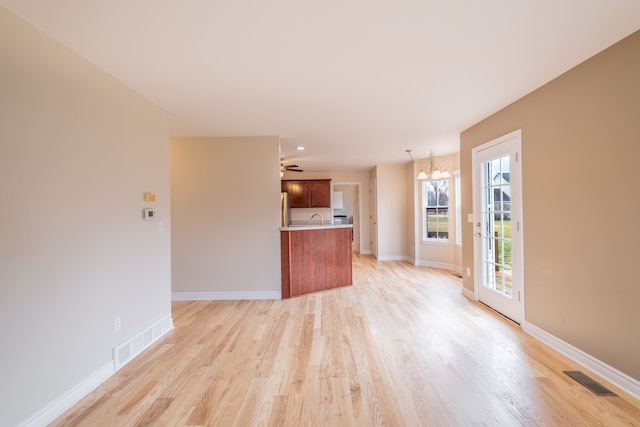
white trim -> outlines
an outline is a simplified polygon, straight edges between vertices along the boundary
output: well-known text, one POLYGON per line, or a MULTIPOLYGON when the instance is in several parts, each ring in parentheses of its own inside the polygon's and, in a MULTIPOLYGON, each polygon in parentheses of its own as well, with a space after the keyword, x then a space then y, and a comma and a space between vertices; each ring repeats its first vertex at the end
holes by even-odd
POLYGON ((201 300, 205 301, 222 300, 272 300, 281 299, 281 290, 276 291, 232 291, 210 292, 172 292, 172 301, 194 301, 201 300))
POLYGON ((524 252, 523 212, 522 205, 523 200, 522 181, 522 157, 521 153, 522 141, 522 131, 519 129, 473 148, 472 149, 472 186, 473 216, 478 223, 473 223, 473 247, 475 271, 474 276, 474 288, 475 300, 482 300, 489 306, 520 324, 526 319, 525 312, 524 252), (512 230, 512 266, 514 291, 518 292, 518 300, 513 303, 509 303, 497 293, 482 286, 485 265, 482 260, 482 250, 475 234, 482 230, 478 226, 482 214, 481 203, 480 172, 479 168, 481 160, 491 156, 507 154, 515 156, 511 172, 511 188, 520 196, 511 199, 511 209, 512 221, 516 221, 519 227, 512 230), (479 295, 483 289, 483 296, 479 295))
POLYGON ((476 302, 479 300, 477 300, 475 292, 467 289, 467 288, 462 287, 461 293, 466 297, 471 300, 476 302))
MULTIPOLYGON (((454 187, 455 185, 455 181, 452 173, 449 177, 436 179, 428 179, 422 180, 419 184, 419 198, 420 214, 418 219, 420 222, 419 230, 420 234, 420 239, 422 244, 428 244, 432 243, 443 244, 448 244, 450 241, 449 237, 445 238, 431 237, 427 237, 427 230, 425 226, 426 222, 425 213, 425 208, 436 208, 434 207, 442 208, 442 205, 430 206, 425 206, 425 184, 437 181, 447 181, 447 194, 449 197, 451 193, 449 186, 454 179, 454 187)), ((451 224, 454 222, 449 222, 447 228, 447 236, 452 235, 451 224)), ((450 213, 451 212, 450 203, 446 207, 450 213)), ((454 204, 454 216, 455 214, 455 202, 454 204)))
POLYGON ((407 256, 400 259, 392 259, 378 260, 381 261, 400 261, 404 260, 412 264, 412 265, 426 267, 441 269, 452 271, 457 273, 462 274, 462 267, 456 265, 445 263, 441 263, 426 261, 417 260, 411 257, 407 256))
POLYGON ((113 363, 110 362, 88 377, 31 417, 19 425, 19 427, 37 427, 44 426, 51 422, 113 375, 115 371, 113 363))
POLYGON ((372 254, 371 250, 363 250, 358 253, 361 255, 372 255, 372 254))
POLYGON ((436 245, 451 245, 452 243, 449 238, 443 239, 445 238, 426 238, 422 237, 424 238, 420 241, 422 245, 423 244, 427 245, 431 244, 436 245))
MULTIPOLYGON (((124 363, 122 363, 119 367, 115 357, 117 353, 116 349, 123 346, 122 344, 114 349, 114 359, 110 362, 72 388, 28 419, 19 425, 19 427, 38 427, 46 425, 61 415, 72 406, 111 377, 124 363)), ((143 334, 147 331, 150 331, 153 340, 135 354, 130 357, 127 361, 131 359, 148 347, 173 328, 171 312, 146 328, 139 334, 130 339, 127 343, 131 342, 139 335, 143 334)))
MULTIPOLYGON (((116 362, 115 355, 117 354, 116 349, 122 346, 114 348, 114 359, 110 362, 72 388, 28 419, 19 425, 19 427, 38 427, 46 425, 61 415, 72 406, 111 377, 123 364, 119 366, 116 362)), ((154 342, 173 328, 171 314, 169 313, 159 320, 153 323, 138 335, 142 334, 149 329, 155 339, 145 347, 127 360, 130 360, 142 351, 150 346, 154 342)), ((127 341, 131 342, 137 335, 127 341)))
POLYGON ((455 170, 452 174, 454 186, 454 218, 455 222, 454 227, 455 231, 454 236, 454 240, 456 245, 462 245, 462 225, 461 198, 461 181, 460 170, 455 170))
POLYGON ((369 212, 370 216, 369 220, 370 236, 370 253, 377 259, 379 259, 378 223, 379 215, 378 213, 379 205, 377 198, 377 177, 369 181, 369 212))
POLYGON ((408 261, 410 262, 408 257, 401 255, 392 255, 390 256, 381 256, 376 260, 381 261, 408 261))
POLYGON ((588 369, 613 385, 628 393, 637 399, 640 399, 640 381, 637 380, 623 373, 575 347, 556 337, 529 322, 523 321, 522 325, 524 331, 555 350, 588 369))
POLYGON ((450 270, 452 271, 461 272, 461 268, 453 264, 436 262, 420 260, 417 260, 415 264, 415 265, 419 266, 435 268, 440 269, 450 270))
MULTIPOLYGON (((352 185, 357 187, 357 193, 358 199, 357 210, 358 210, 357 214, 358 222, 357 220, 358 230, 358 241, 353 241, 352 248, 357 245, 356 252, 363 254, 364 252, 359 251, 362 246, 362 231, 363 227, 362 212, 362 182, 356 181, 339 181, 330 183, 332 192, 334 185, 352 185)), ((355 224, 355 217, 354 221, 355 224)), ((332 213, 333 216, 333 210, 332 213)), ((354 236, 355 239, 355 233, 354 236)))

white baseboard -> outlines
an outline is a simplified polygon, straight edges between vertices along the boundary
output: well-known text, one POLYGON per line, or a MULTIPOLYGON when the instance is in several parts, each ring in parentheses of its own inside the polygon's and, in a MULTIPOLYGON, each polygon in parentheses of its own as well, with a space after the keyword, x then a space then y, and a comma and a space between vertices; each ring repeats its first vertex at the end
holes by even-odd
POLYGON ((34 415, 19 425, 19 427, 40 427, 45 426, 54 420, 113 375, 120 367, 147 348, 174 327, 169 313, 159 320, 150 325, 141 332, 114 349, 114 360, 113 360, 85 379, 34 415), (133 350, 127 360, 120 364, 117 359, 118 349, 122 348, 128 344, 133 350), (140 345, 139 348, 136 343, 140 345))
POLYGON ((40 427, 45 426, 56 418, 96 388, 115 373, 113 362, 110 362, 91 375, 87 378, 34 415, 19 425, 21 427, 40 427))
POLYGON ((408 258, 402 255, 392 255, 390 256, 379 256, 377 260, 380 261, 404 261, 408 258))
POLYGON ((230 291, 226 292, 172 292, 172 300, 177 301, 217 300, 268 300, 281 299, 281 291, 230 291))
MULTIPOLYGON (((536 326, 531 323, 524 320, 521 326, 523 331, 584 367, 635 398, 640 399, 640 381, 637 380, 623 373, 579 349, 536 326)), ((474 292, 463 287, 462 294, 473 301, 477 301, 474 292)))
POLYGON ((453 271, 461 275, 462 275, 462 267, 453 264, 433 262, 429 261, 420 260, 416 260, 415 258, 407 256, 408 257, 404 257, 404 260, 414 265, 418 266, 442 269, 453 271))
POLYGON ((371 250, 361 250, 359 253, 359 254, 364 255, 370 255, 372 254, 371 250))
POLYGON ((623 373, 564 341, 556 337, 528 322, 524 321, 522 325, 524 331, 564 355, 598 375, 610 383, 636 398, 640 400, 640 381, 637 380, 623 373))
POLYGON ((416 260, 415 265, 426 267, 449 270, 453 271, 460 272, 461 268, 453 264, 443 263, 428 261, 420 260, 416 260))
POLYGON ((472 300, 473 301, 477 301, 474 291, 469 290, 463 287, 461 293, 466 297, 472 300))

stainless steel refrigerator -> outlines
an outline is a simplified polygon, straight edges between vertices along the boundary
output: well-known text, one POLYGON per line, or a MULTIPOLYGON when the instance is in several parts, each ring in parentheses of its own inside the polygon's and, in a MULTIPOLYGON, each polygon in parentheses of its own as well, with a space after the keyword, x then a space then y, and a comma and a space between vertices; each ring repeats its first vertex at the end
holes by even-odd
POLYGON ((286 227, 290 225, 291 217, 291 206, 290 201, 289 194, 285 192, 281 192, 281 227, 286 227))

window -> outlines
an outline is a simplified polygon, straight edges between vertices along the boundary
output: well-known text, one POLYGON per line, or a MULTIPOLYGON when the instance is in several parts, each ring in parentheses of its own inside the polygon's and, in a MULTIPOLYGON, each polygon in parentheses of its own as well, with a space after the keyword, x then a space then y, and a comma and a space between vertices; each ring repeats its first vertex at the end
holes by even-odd
POLYGON ((449 193, 448 188, 449 182, 447 178, 443 180, 437 180, 423 181, 422 185, 423 193, 423 209, 424 239, 448 239, 449 233, 449 193))

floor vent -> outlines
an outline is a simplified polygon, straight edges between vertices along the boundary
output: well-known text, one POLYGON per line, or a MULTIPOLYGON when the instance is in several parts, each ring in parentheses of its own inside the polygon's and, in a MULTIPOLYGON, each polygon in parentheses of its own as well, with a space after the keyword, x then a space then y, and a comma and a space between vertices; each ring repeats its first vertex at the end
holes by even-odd
POLYGON ((123 366, 173 328, 173 324, 170 315, 167 315, 118 346, 114 350, 114 367, 116 371, 123 366))
POLYGON ((595 394, 599 396, 618 396, 616 394, 580 371, 562 371, 567 375, 591 391, 595 394))

